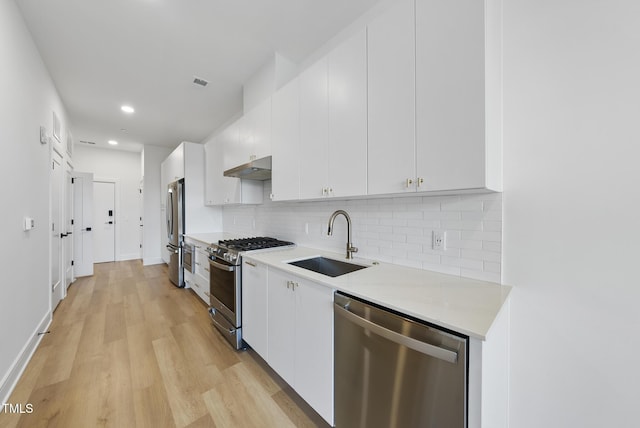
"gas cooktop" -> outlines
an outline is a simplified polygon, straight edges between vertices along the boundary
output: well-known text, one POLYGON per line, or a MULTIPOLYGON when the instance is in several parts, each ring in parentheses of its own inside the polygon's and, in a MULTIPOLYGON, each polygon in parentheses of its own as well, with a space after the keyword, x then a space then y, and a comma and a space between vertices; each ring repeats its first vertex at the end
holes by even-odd
POLYGON ((282 241, 275 238, 265 237, 250 237, 252 238, 247 238, 224 240, 219 240, 218 245, 222 247, 240 252, 243 251, 250 251, 270 248, 292 246, 296 244, 286 241, 282 241))

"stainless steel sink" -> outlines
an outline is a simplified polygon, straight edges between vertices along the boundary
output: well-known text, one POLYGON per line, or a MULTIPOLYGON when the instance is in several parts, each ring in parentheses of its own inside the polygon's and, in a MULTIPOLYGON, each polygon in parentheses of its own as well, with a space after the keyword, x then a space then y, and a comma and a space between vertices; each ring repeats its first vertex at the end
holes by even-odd
POLYGON ((299 267, 332 277, 335 277, 369 267, 368 266, 350 263, 318 256, 311 258, 290 262, 288 264, 299 267))

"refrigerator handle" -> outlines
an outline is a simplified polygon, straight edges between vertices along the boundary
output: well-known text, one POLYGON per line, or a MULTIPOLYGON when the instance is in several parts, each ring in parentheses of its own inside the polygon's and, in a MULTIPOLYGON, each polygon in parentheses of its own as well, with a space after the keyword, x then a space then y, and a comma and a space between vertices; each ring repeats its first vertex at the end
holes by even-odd
POLYGON ((173 198, 172 191, 169 189, 167 193, 166 215, 167 227, 167 235, 170 240, 172 239, 173 223, 173 198))

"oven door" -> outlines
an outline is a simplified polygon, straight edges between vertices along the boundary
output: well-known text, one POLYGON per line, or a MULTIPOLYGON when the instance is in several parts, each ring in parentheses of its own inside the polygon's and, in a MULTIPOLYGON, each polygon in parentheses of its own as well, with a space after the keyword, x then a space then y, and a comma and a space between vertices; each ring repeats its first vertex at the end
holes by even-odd
POLYGON ((194 247, 192 244, 183 243, 183 265, 185 270, 191 273, 195 273, 194 247))
POLYGON ((241 326, 241 267, 232 265, 223 260, 217 258, 209 260, 210 266, 210 283, 211 305, 214 309, 222 314, 236 328, 241 326))

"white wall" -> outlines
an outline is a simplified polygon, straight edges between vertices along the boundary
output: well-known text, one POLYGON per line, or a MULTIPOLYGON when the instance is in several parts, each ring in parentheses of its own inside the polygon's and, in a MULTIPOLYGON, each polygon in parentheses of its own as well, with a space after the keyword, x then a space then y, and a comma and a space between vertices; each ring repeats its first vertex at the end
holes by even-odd
POLYGON ((170 148, 149 145, 145 145, 143 151, 142 155, 144 186, 143 195, 144 204, 143 209, 144 230, 143 231, 143 264, 146 265, 163 263, 161 252, 161 237, 165 232, 161 209, 162 201, 160 165, 172 151, 170 148))
POLYGON ((39 143, 39 127, 44 125, 51 136, 53 111, 61 118, 63 138, 68 125, 64 108, 49 75, 13 1, 1 1, 0 6, 0 119, 0 144, 2 151, 0 158, 0 176, 2 180, 2 208, 0 212, 0 229, 4 244, 0 248, 0 270, 2 277, 0 284, 0 403, 6 402, 7 396, 37 341, 37 332, 45 328, 50 319, 49 254, 49 207, 50 146, 39 143), (25 215, 35 219, 35 228, 27 232, 23 231, 22 225, 25 215))
POLYGON ((516 287, 512 292, 511 332, 510 426, 515 428, 564 427, 638 427, 637 402, 640 379, 639 353, 640 349, 640 290, 637 267, 640 260, 640 125, 640 2, 619 0, 602 2, 570 0, 542 1, 509 0, 504 6, 504 112, 504 218, 503 281, 516 287))
POLYGON ((478 279, 500 282, 502 210, 502 195, 498 193, 455 196, 426 196, 362 199, 347 201, 285 202, 271 202, 268 195, 271 191, 271 181, 266 181, 264 204, 255 206, 225 206, 223 213, 224 231, 249 236, 264 235, 292 241, 300 245, 340 252, 345 251, 347 233, 345 219, 341 216, 336 220, 333 236, 327 236, 328 219, 334 210, 343 209, 349 213, 353 226, 352 235, 354 245, 360 249, 356 256, 478 279), (444 252, 431 250, 432 230, 447 230, 447 248, 444 252))
POLYGON ((74 167, 77 172, 90 172, 94 174, 94 180, 107 179, 116 180, 116 206, 115 211, 116 225, 116 260, 124 260, 137 259, 141 257, 140 244, 140 225, 139 218, 142 214, 140 193, 139 192, 142 175, 141 166, 141 153, 88 147, 76 143, 74 155, 74 167))

